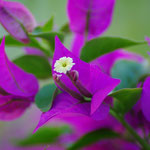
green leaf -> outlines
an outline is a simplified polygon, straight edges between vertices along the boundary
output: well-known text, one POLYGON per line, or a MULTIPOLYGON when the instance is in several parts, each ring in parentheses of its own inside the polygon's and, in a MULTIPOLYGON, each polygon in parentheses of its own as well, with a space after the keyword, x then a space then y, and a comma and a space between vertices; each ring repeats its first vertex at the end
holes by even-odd
POLYGON ((48 32, 52 31, 54 23, 54 16, 52 16, 45 24, 42 28, 43 33, 44 32, 48 32))
POLYGON ((53 27, 54 19, 53 15, 50 19, 50 20, 47 21, 44 25, 45 26, 37 26, 32 32, 32 34, 37 34, 45 32, 49 32, 52 31, 53 27))
MULTIPOLYGON (((30 42, 27 44, 21 43, 21 42, 16 40, 9 35, 8 35, 6 36, 5 37, 5 42, 6 40, 5 45, 8 46, 23 47, 31 47, 36 48, 42 51, 47 55, 50 53, 45 49, 45 48, 41 46, 39 42, 35 39, 34 38, 30 38, 30 42)), ((0 40, 1 43, 2 39, 2 37, 0 40)))
POLYGON ((134 88, 136 87, 141 76, 145 74, 145 72, 146 74, 148 70, 144 65, 144 64, 139 63, 131 61, 130 61, 123 60, 119 61, 114 65, 112 69, 111 74, 113 78, 117 78, 121 80, 121 83, 116 87, 116 91, 117 90, 124 88, 134 88))
POLYGON ((69 27, 69 23, 67 23, 63 25, 60 29, 60 31, 66 34, 69 34, 71 32, 69 27))
POLYGON ((56 88, 55 84, 49 84, 51 85, 47 85, 40 89, 40 90, 37 94, 35 98, 35 103, 39 109, 43 112, 45 112, 49 110, 52 104, 52 103, 54 96, 54 95, 56 88))
POLYGON ((22 56, 14 60, 13 62, 27 72, 34 74, 37 78, 39 78, 43 79, 51 77, 51 67, 47 59, 41 56, 31 55, 26 55, 22 56))
POLYGON ((17 146, 24 147, 37 145, 41 145, 50 144, 56 142, 59 136, 65 133, 71 132, 70 131, 70 129, 66 126, 62 126, 64 127, 47 127, 41 128, 35 133, 30 135, 24 139, 20 140, 21 139, 15 140, 17 142, 15 142, 17 146))
POLYGON ((145 74, 140 77, 138 82, 143 82, 147 79, 146 78, 150 76, 150 73, 146 73, 148 74, 145 74))
POLYGON ((129 111, 130 111, 140 98, 142 89, 140 88, 134 88, 130 89, 122 89, 115 92, 109 95, 110 96, 114 98, 115 99, 114 103, 114 107, 113 107, 116 112, 120 114, 124 115, 129 111))
POLYGON ((114 138, 119 137, 119 135, 113 131, 109 129, 98 129, 100 130, 96 130, 88 133, 82 137, 68 148, 67 150, 78 150, 86 146, 90 145, 99 141, 99 140, 106 139, 114 138))
POLYGON ((42 32, 42 26, 38 26, 35 28, 34 29, 32 32, 32 34, 37 34, 42 32))
POLYGON ((113 51, 120 48, 126 48, 132 46, 143 44, 146 44, 146 42, 138 42, 131 40, 123 38, 117 37, 99 37, 101 38, 96 38, 92 40, 87 42, 82 49, 81 55, 81 59, 84 61, 89 62, 102 55, 113 51))
POLYGON ((41 38, 47 40, 49 42, 52 49, 53 50, 54 50, 55 42, 55 37, 58 36, 58 37, 62 42, 64 38, 64 35, 63 34, 58 32, 59 33, 55 32, 42 32, 40 33, 34 33, 30 34, 30 37, 34 37, 38 38, 36 37, 41 38))

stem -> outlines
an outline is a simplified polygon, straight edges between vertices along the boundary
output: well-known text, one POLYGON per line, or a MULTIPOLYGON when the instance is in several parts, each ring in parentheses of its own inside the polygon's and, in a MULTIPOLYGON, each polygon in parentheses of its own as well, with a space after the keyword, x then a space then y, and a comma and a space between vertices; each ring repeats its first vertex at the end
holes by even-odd
POLYGON ((112 109, 110 109, 110 114, 122 123, 122 124, 128 131, 136 140, 144 149, 145 150, 150 150, 150 145, 135 132, 137 131, 133 131, 135 130, 125 121, 123 117, 118 114, 112 109))
POLYGON ((69 72, 67 72, 67 75, 75 87, 77 88, 81 95, 85 96, 86 97, 91 98, 92 96, 92 94, 82 85, 78 79, 76 80, 75 81, 69 72))

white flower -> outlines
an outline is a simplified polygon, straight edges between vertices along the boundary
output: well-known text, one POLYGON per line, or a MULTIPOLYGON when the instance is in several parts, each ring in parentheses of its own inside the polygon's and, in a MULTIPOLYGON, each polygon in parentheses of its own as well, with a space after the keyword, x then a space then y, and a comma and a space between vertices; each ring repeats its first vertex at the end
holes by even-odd
POLYGON ((58 61, 57 59, 54 65, 54 71, 59 72, 57 73, 62 73, 66 74, 68 70, 69 72, 71 69, 75 64, 74 62, 73 64, 73 59, 69 57, 61 57, 58 61))

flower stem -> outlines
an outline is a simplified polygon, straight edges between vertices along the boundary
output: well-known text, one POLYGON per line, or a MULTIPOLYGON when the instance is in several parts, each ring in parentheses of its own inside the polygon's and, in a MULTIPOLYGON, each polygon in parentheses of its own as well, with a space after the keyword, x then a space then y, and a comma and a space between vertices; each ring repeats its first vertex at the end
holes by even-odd
POLYGON ((126 122, 122 116, 117 113, 112 109, 110 109, 110 114, 114 117, 119 121, 122 123, 122 124, 127 130, 134 138, 144 149, 145 150, 150 150, 150 145, 136 133, 136 131, 126 122))

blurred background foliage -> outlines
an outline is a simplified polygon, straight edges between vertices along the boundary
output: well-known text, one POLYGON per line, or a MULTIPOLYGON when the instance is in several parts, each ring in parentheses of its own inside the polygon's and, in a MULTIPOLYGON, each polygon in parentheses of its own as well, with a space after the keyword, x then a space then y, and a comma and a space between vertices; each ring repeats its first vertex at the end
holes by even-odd
MULTIPOLYGON (((149 18, 150 10, 150 0, 116 0, 117 2, 116 3, 114 15, 112 23, 110 27, 103 35, 124 37, 135 40, 142 41, 144 40, 145 36, 150 36, 150 16, 149 18)), ((67 16, 66 6, 67 0, 16 0, 22 3, 32 12, 36 19, 39 25, 45 22, 53 15, 54 15, 54 17, 56 28, 60 27, 68 21, 67 16)), ((3 123, 5 122, 0 122, 0 128, 1 126, 0 135, 3 135, 5 132, 5 138, 9 137, 17 132, 24 132, 29 133, 28 127, 27 129, 26 127, 24 131, 22 131, 24 126, 26 126, 26 123, 30 123, 30 125, 29 130, 31 127, 31 129, 35 127, 40 116, 40 111, 34 106, 32 106, 21 118, 15 121, 11 122, 3 123)), ((146 45, 141 45, 143 46, 132 47, 128 49, 128 50, 136 52, 148 58, 147 51, 150 51, 150 48, 146 45)), ((8 47, 10 48, 6 48, 8 55, 11 59, 13 59, 23 54, 23 50, 15 47, 12 48, 8 47)), ((68 48, 70 47, 71 37, 68 37, 66 41, 65 40, 65 44, 68 48)), ((3 30, 3 29, 0 25, 0 37, 7 34, 7 32, 3 30)), ((0 136, 0 145, 2 141, 2 137, 4 136, 0 136)))
MULTIPOLYGON (((112 23, 110 27, 103 35, 112 36, 117 36, 124 37, 136 40, 144 40, 145 35, 146 36, 150 36, 150 20, 149 16, 150 12, 150 1, 148 0, 116 0, 116 3, 114 15, 112 23)), ((67 0, 17 0, 22 3, 32 12, 36 19, 39 25, 45 22, 53 15, 54 15, 55 22, 56 28, 60 27, 68 21, 67 17, 66 6, 67 0)), ((132 47, 128 49, 128 50, 136 52, 148 57, 147 52, 149 49, 150 51, 149 47, 144 45, 145 46, 132 47)), ((8 48, 7 51, 10 58, 13 58, 17 56, 22 54, 22 51, 18 49, 14 48, 8 48)), ((0 37, 7 33, 0 26, 0 37)), ((70 43, 71 39, 69 38, 65 41, 65 45, 69 48, 70 43)))

